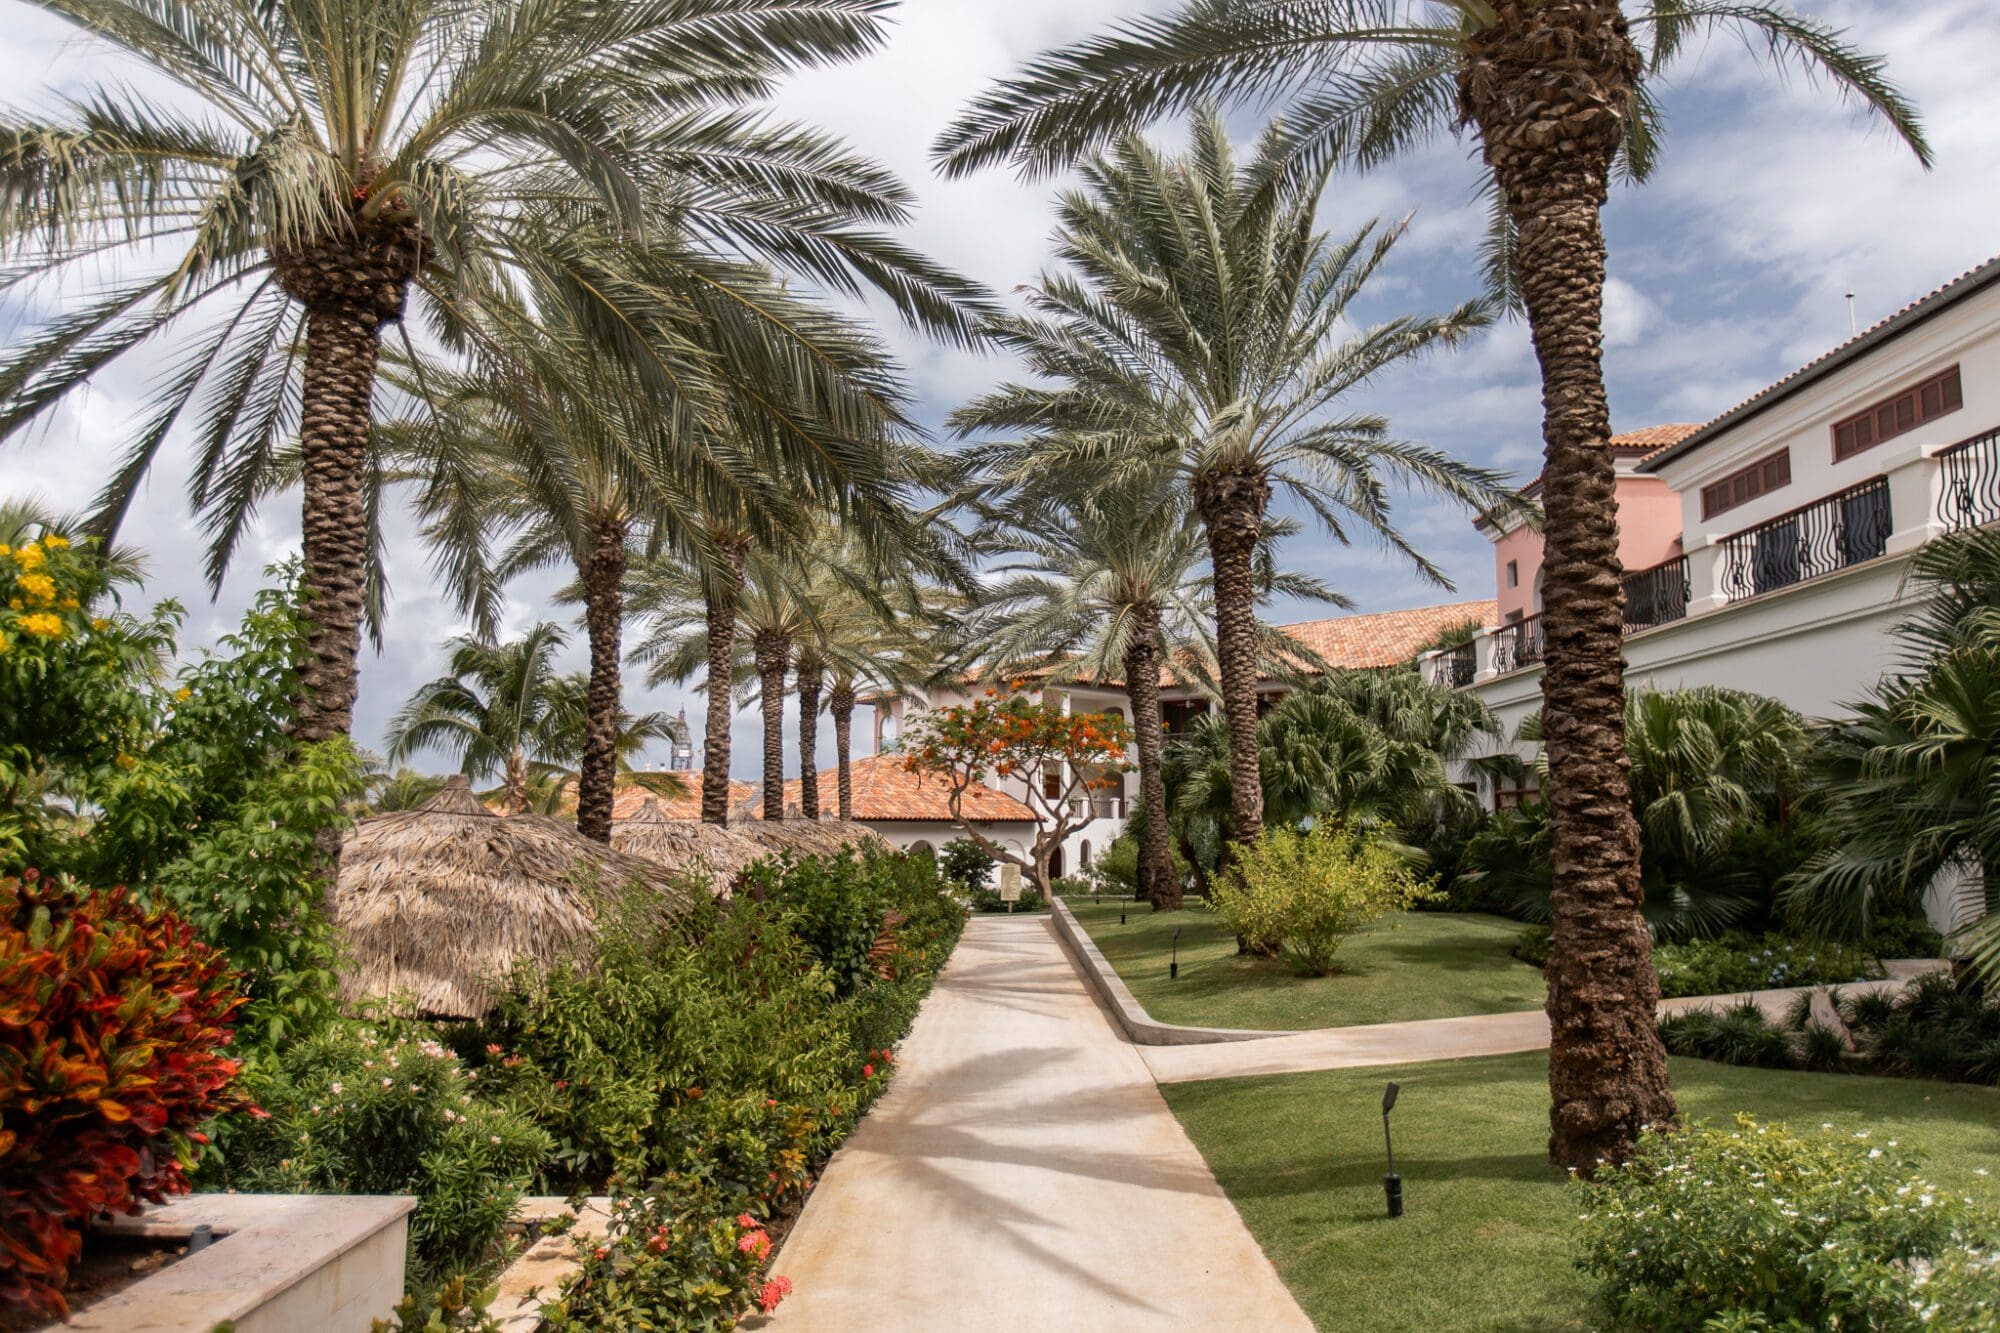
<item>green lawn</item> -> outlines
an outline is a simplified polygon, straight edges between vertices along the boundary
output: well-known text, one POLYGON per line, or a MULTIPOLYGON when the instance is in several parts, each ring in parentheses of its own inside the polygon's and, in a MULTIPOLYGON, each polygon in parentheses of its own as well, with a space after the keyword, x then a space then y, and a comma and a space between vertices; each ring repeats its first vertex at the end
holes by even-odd
POLYGON ((1119 925, 1120 903, 1066 899, 1104 955, 1153 1018, 1163 1022, 1216 1027, 1293 1030, 1537 1009, 1544 1003, 1544 988, 1539 970, 1510 956, 1509 949, 1522 927, 1516 922, 1489 915, 1417 912, 1393 915, 1344 943, 1337 957, 1345 971, 1328 978, 1301 977, 1284 961, 1237 955, 1234 937, 1203 907, 1162 914, 1126 902, 1127 924, 1119 925), (1181 927, 1179 980, 1168 980, 1170 948, 1175 928, 1181 927))
MULTIPOLYGON (((1531 1053, 1420 1065, 1169 1085, 1161 1089, 1281 1275, 1320 1328, 1445 1333, 1579 1329, 1587 1327, 1589 1283, 1571 1264, 1576 1207, 1564 1180, 1546 1164, 1546 1055, 1531 1053), (1393 1121, 1408 1212, 1397 1222, 1384 1217, 1380 1096, 1391 1078, 1404 1087, 1393 1121)), ((1827 1121, 1846 1133, 1863 1129, 1928 1153, 1930 1178, 1949 1189, 2000 1203, 2000 1176, 1978 1177, 1974 1169, 2000 1167, 2000 1090, 1911 1080, 1749 1069, 1675 1059, 1673 1077, 1684 1115, 1725 1122, 1739 1110, 1813 1130, 1827 1121)))

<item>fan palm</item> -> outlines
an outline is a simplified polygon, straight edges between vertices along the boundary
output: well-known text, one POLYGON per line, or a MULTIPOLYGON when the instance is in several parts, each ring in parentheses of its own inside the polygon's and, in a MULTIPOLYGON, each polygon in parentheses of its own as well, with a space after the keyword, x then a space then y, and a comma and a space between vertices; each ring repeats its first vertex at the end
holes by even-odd
POLYGON ((1400 231, 1368 225, 1339 242, 1313 228, 1320 178, 1269 193, 1258 186, 1279 164, 1280 139, 1267 132, 1248 165, 1238 166, 1220 117, 1207 109, 1196 114, 1191 150, 1170 158, 1134 134, 1082 167, 1085 188, 1062 197, 1057 251, 1072 271, 1044 275, 1027 294, 1031 313, 995 321, 994 338, 1020 355, 1048 384, 1002 386, 954 414, 958 430, 1024 432, 1023 439, 984 450, 989 472, 1023 481, 1059 468, 1112 477, 1121 469, 1171 467, 1185 477, 1210 553, 1223 712, 1232 729, 1232 837, 1252 842, 1261 834, 1254 565, 1273 491, 1290 495, 1340 541, 1356 526, 1410 557, 1424 574, 1443 579, 1394 529, 1384 474, 1484 507, 1503 503, 1496 477, 1432 450, 1391 439, 1385 420, 1343 410, 1345 395, 1388 367, 1459 339, 1488 320, 1477 302, 1436 317, 1405 316, 1356 330, 1349 325, 1352 304, 1391 252, 1400 231))
POLYGON ((1031 669, 1045 682, 1122 680, 1130 706, 1140 779, 1141 839, 1137 872, 1138 893, 1160 911, 1180 908, 1183 888, 1173 871, 1166 797, 1162 778, 1163 728, 1159 694, 1162 668, 1202 634, 1212 611, 1200 570, 1205 552, 1201 526, 1171 470, 1139 471, 1117 486, 1024 492, 989 510, 974 542, 997 561, 968 635, 991 671, 1003 676, 1031 669))
MULTIPOLYGON (((396 764, 425 749, 452 753, 467 778, 481 779, 498 774, 509 814, 527 809, 531 784, 537 778, 568 775, 583 753, 588 694, 587 677, 558 670, 557 656, 567 643, 559 626, 538 622, 519 640, 495 644, 464 635, 452 641, 446 674, 422 686, 390 721, 387 735, 389 763, 396 764)), ((654 742, 677 736, 676 722, 662 713, 620 717, 614 743, 620 753, 631 754, 654 742)))
MULTIPOLYGON (((49 117, 12 113, 0 121, 0 245, 19 260, 8 279, 89 280, 102 268, 122 276, 0 360, 0 436, 19 429, 122 355, 175 338, 180 344, 150 413, 101 494, 98 526, 111 531, 176 423, 190 419, 198 437, 189 494, 214 535, 209 574, 218 579, 261 491, 276 440, 296 431, 301 451, 304 556, 313 628, 295 734, 310 741, 349 730, 374 524, 367 502, 371 411, 383 334, 402 320, 412 292, 430 331, 454 351, 480 347, 486 326, 519 301, 516 277, 527 262, 563 269, 582 215, 603 231, 635 237, 665 215, 698 253, 749 252, 851 291, 864 281, 885 292, 912 318, 968 338, 971 320, 954 303, 970 289, 865 228, 904 217, 910 197, 895 180, 821 135, 747 113, 790 70, 858 56, 880 43, 885 5, 867 0, 293 0, 47 0, 41 6, 174 84, 175 106, 108 84, 63 100, 49 117)), ((633 311, 617 289, 577 277, 575 289, 596 299, 598 330, 619 337, 633 311)))
POLYGON ((1911 576, 1924 595, 1917 613, 1898 630, 1906 652, 1905 674, 1885 681, 1855 709, 1856 720, 1832 729, 1815 760, 1814 785, 1835 843, 1785 883, 1780 900, 1812 926, 1828 934, 1865 937, 1872 920, 1891 913, 1917 915, 1933 882, 1972 873, 1984 876, 1980 917, 1960 928, 1953 945, 1990 979, 2000 978, 2000 531, 1986 529, 1939 540, 1917 553, 1911 576))
POLYGON ((1669 1121, 1675 1110, 1655 1021, 1656 984, 1640 919, 1639 842, 1624 771, 1621 614, 1609 414, 1601 363, 1605 247, 1600 212, 1615 173, 1643 181, 1657 162, 1659 111, 1654 93, 1677 58, 1719 29, 1765 47, 1773 62, 1824 80, 1886 120, 1927 165, 1931 157, 1912 107, 1884 76, 1882 62, 1851 47, 1836 30, 1761 0, 1640 0, 1631 16, 1618 0, 1190 0, 1176 14, 1139 20, 1050 55, 982 98, 938 141, 937 154, 952 173, 1011 158, 1027 170, 1053 170, 1114 136, 1212 97, 1292 103, 1292 121, 1269 183, 1314 179, 1335 161, 1375 167, 1465 125, 1477 133, 1495 220, 1486 255, 1493 282, 1525 312, 1543 375, 1546 653, 1543 681, 1551 751, 1557 905, 1548 1001, 1551 1020, 1552 1160, 1582 1171, 1629 1156, 1642 1125, 1669 1121))

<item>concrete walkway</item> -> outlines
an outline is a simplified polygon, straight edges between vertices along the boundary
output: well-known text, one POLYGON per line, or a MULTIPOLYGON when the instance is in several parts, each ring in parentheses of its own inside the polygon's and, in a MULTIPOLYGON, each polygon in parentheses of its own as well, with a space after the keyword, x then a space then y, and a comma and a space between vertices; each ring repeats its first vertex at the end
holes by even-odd
POLYGON ((1051 1330, 1310 1330, 1310 1326, 1159 1094, 1152 1071, 1096 1004, 1044 918, 975 917, 900 1051, 896 1082, 831 1162, 771 1269, 792 1279, 796 1292, 766 1325, 806 1333, 1051 1330))
MULTIPOLYGON (((1246 1042, 1137 1048, 1158 1083, 1407 1063, 1506 1054, 1547 1048, 1551 1034, 1545 1012, 1530 1011, 1301 1031, 1246 1042)), ((1772 1019, 1783 1019, 1799 995, 1815 994, 1815 1012, 1823 1021, 1836 1022, 1824 985, 1669 1000, 1660 1003, 1661 1015, 1701 1008, 1728 1008, 1748 998, 1772 1019)), ((1888 963, 1888 979, 1847 983, 1832 987, 1849 996, 1876 990, 1900 991, 1912 977, 1942 964, 1926 961, 1888 963)))

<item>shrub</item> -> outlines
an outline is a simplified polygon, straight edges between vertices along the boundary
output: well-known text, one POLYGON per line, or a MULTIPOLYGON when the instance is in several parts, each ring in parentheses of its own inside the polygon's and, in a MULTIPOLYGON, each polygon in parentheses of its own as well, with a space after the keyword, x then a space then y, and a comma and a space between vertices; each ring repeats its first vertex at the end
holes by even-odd
POLYGON ((1870 927, 1866 941, 1867 948, 1883 959, 1930 959, 1946 957, 1945 938, 1922 917, 1896 917, 1878 920, 1870 927))
POLYGON ((231 1041, 231 1018, 243 1001, 220 953, 199 942, 187 924, 162 907, 143 907, 123 890, 90 891, 29 872, 18 879, 0 879, 0 906, 8 915, 0 938, 0 1305, 28 1305, 63 1312, 60 1286, 78 1253, 84 1221, 186 1191, 204 1121, 245 1102, 233 1085, 239 1064, 217 1053, 231 1041))
POLYGON ((1241 850, 1231 868, 1212 886, 1210 902, 1236 934, 1256 945, 1276 947, 1307 975, 1324 976, 1334 971, 1334 954, 1348 935, 1391 911, 1409 908, 1432 896, 1401 855, 1384 843, 1350 830, 1323 825, 1308 834, 1281 827, 1271 829, 1261 843, 1241 850))
POLYGON ((2000 1085, 2000 998, 1978 982, 1934 971, 1921 977, 1893 998, 1857 996, 1841 1003, 1842 1014, 1870 1064, 1885 1073, 2000 1085))
POLYGON ((1652 952, 1663 998, 1712 995, 1773 988, 1811 986, 1877 978, 1883 974, 1878 962, 1869 953, 1851 946, 1774 934, 1757 937, 1730 931, 1716 939, 1657 945, 1652 952))
POLYGON ((1018 900, 1010 906, 996 889, 986 889, 974 890, 970 895, 970 904, 973 911, 984 914, 1015 912, 1041 912, 1048 906, 1039 889, 1030 883, 1024 882, 1018 900))
POLYGON ((1701 1008, 1663 1018, 1658 1025, 1663 1042, 1671 1054, 1699 1057, 1727 1064, 1783 1068, 1802 1062, 1786 1029, 1770 1022, 1755 1002, 1746 1000, 1725 1009, 1701 1008))
POLYGON ((577 1239, 581 1268, 544 1312, 547 1333, 590 1333, 602 1329, 728 1329, 746 1312, 772 1312, 792 1288, 783 1276, 764 1277, 773 1243, 762 1221, 750 1212, 736 1210, 730 1197, 687 1180, 664 1180, 614 1202, 609 1233, 603 1240, 577 1239))
POLYGON ((1546 968, 1552 953, 1552 927, 1548 925, 1529 925, 1518 934, 1509 952, 1516 958, 1539 968, 1546 968))
POLYGON ((1951 1197, 1915 1174, 1916 1162, 1892 1141, 1875 1145, 1866 1134, 1804 1136, 1740 1115, 1732 1129, 1699 1127, 1643 1137, 1634 1160, 1586 1185, 1581 1266, 1603 1283, 1599 1299, 1610 1324, 1662 1332, 1710 1329, 1989 1329, 2000 1316, 2000 1216, 1951 1197))
POLYGON ((524 1117, 480 1097, 478 1081, 454 1053, 419 1026, 396 1029, 344 1021, 285 1049, 274 1068, 253 1070, 247 1080, 269 1118, 233 1125, 224 1141, 224 1165, 219 1182, 231 1189, 274 1192, 414 1195, 419 1201, 410 1221, 419 1277, 427 1281, 479 1270, 493 1258, 503 1228, 535 1171, 553 1150, 549 1136, 524 1117))
POLYGON ((990 880, 997 861, 971 838, 957 837, 945 843, 937 858, 938 871, 947 882, 962 890, 970 891, 984 888, 990 880))

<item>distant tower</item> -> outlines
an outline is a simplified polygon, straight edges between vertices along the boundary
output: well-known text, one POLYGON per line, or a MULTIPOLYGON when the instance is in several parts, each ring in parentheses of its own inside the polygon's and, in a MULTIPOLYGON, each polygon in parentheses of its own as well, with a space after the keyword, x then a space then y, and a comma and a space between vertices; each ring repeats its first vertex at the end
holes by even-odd
POLYGON ((694 749, 684 706, 679 712, 677 733, 671 750, 670 771, 677 772, 688 772, 694 769, 694 749))

